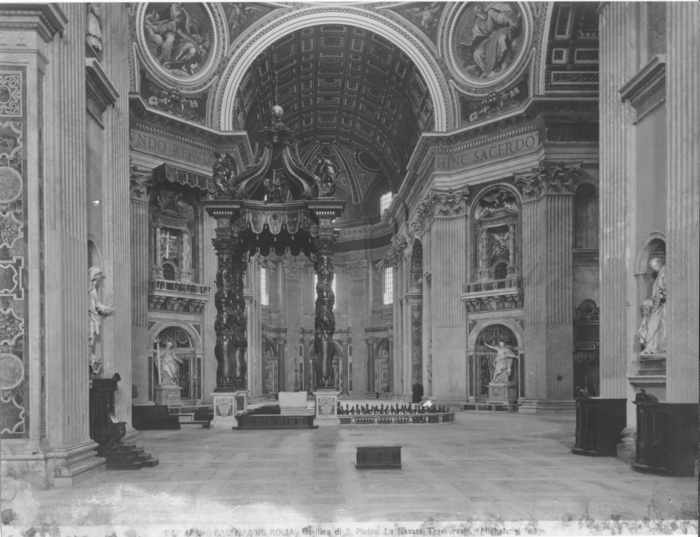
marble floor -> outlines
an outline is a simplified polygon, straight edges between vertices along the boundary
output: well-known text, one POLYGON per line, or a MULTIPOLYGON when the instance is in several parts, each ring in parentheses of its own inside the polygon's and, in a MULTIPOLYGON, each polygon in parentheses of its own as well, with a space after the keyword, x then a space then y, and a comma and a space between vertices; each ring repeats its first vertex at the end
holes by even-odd
MULTIPOLYGON (((457 412, 454 424, 394 426, 344 426, 311 430, 237 431, 186 426, 180 431, 146 431, 138 436, 148 452, 161 461, 159 467, 134 471, 110 471, 72 488, 34 491, 31 509, 34 524, 46 526, 114 526, 141 528, 152 526, 196 527, 215 524, 261 526, 320 524, 355 524, 354 528, 402 524, 489 521, 518 521, 544 527, 542 522, 570 524, 596 533, 614 531, 612 524, 646 524, 644 533, 655 533, 653 524, 682 520, 698 520, 698 484, 695 478, 670 478, 636 473, 625 462, 612 458, 589 458, 570 454, 575 425, 574 418, 486 412, 457 412), (402 445, 402 470, 355 470, 356 445, 402 445)), ((684 528, 697 531, 696 522, 684 528)))

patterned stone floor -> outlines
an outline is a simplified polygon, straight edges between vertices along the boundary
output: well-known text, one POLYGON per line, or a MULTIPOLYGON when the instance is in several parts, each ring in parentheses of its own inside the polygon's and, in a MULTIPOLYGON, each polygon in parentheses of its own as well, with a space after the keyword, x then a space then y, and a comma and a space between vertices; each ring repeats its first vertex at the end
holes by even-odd
POLYGON ((403 426, 348 426, 310 430, 263 431, 234 431, 185 427, 180 431, 150 431, 139 434, 149 453, 160 459, 159 467, 132 472, 114 470, 73 488, 34 491, 34 524, 79 525, 125 525, 139 528, 149 525, 357 523, 370 522, 380 523, 475 520, 516 521, 557 521, 585 523, 638 520, 697 519, 698 485, 694 478, 667 478, 636 473, 626 464, 618 459, 581 457, 570 454, 575 425, 573 418, 499 413, 457 412, 455 424, 403 426), (356 445, 402 445, 402 470, 359 471, 354 468, 356 445))

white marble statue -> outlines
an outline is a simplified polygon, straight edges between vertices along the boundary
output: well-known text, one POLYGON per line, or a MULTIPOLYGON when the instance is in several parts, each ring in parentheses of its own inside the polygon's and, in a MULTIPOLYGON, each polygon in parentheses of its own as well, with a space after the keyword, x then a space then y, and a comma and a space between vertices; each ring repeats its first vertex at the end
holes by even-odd
POLYGON ((160 371, 160 382, 161 386, 172 385, 178 386, 178 378, 179 364, 184 363, 181 359, 177 357, 176 353, 172 350, 172 342, 168 341, 163 348, 159 351, 158 360, 157 360, 160 371))
POLYGON ((100 268, 94 266, 89 269, 88 273, 89 285, 88 294, 89 338, 90 367, 93 376, 100 375, 102 368, 102 359, 96 357, 94 353, 96 340, 96 336, 100 335, 101 316, 108 315, 114 311, 114 305, 105 306, 100 300, 97 291, 97 287, 100 282, 104 280, 104 276, 100 268))
POLYGON ((88 26, 88 30, 86 36, 86 42, 96 50, 102 50, 101 12, 99 4, 95 3, 88 3, 88 10, 87 18, 88 26))
POLYGON ((486 343, 483 345, 497 352, 494 362, 494 372, 490 383, 507 383, 511 372, 512 360, 517 357, 510 349, 506 348, 504 342, 500 340, 498 347, 492 346, 486 343))
POLYGON ((657 276, 653 286, 651 298, 643 301, 643 312, 644 316, 637 334, 639 340, 643 347, 640 355, 645 355, 664 354, 666 351, 666 265, 658 258, 653 258, 649 264, 652 269, 657 272, 657 276))

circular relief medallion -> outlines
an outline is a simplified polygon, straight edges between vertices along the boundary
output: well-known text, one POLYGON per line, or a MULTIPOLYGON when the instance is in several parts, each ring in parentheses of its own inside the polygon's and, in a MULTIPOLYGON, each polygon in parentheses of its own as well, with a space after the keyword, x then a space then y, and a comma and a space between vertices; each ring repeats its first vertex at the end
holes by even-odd
POLYGON ((149 3, 140 11, 138 19, 141 33, 140 42, 148 63, 172 80, 179 81, 198 81, 214 67, 217 45, 216 34, 212 15, 206 4, 194 3, 149 3))
POLYGON ((0 167, 0 203, 8 203, 13 201, 21 195, 23 182, 22 184, 22 176, 14 169, 10 167, 0 167))
POLYGON ((20 384, 24 376, 24 366, 21 360, 16 355, 8 353, 0 353, 0 386, 2 390, 8 390, 14 388, 20 384))
POLYGON ((500 82, 516 71, 522 62, 531 37, 531 26, 528 14, 519 2, 468 2, 457 12, 448 48, 449 65, 454 75, 468 86, 479 88, 492 86, 500 82))

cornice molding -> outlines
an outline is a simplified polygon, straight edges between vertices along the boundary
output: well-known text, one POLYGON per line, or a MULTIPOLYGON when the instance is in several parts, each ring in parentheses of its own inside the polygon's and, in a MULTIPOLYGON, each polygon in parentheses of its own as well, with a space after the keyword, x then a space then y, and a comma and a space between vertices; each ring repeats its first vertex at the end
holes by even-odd
POLYGON ((9 3, 0 5, 0 30, 32 30, 37 32, 48 44, 56 33, 62 34, 65 29, 68 19, 57 3, 42 4, 28 3, 9 3))
POLYGON ((619 90, 623 102, 629 101, 636 112, 636 116, 635 123, 639 121, 646 115, 665 101, 666 94, 665 90, 666 68, 665 55, 656 55, 634 76, 619 90))

